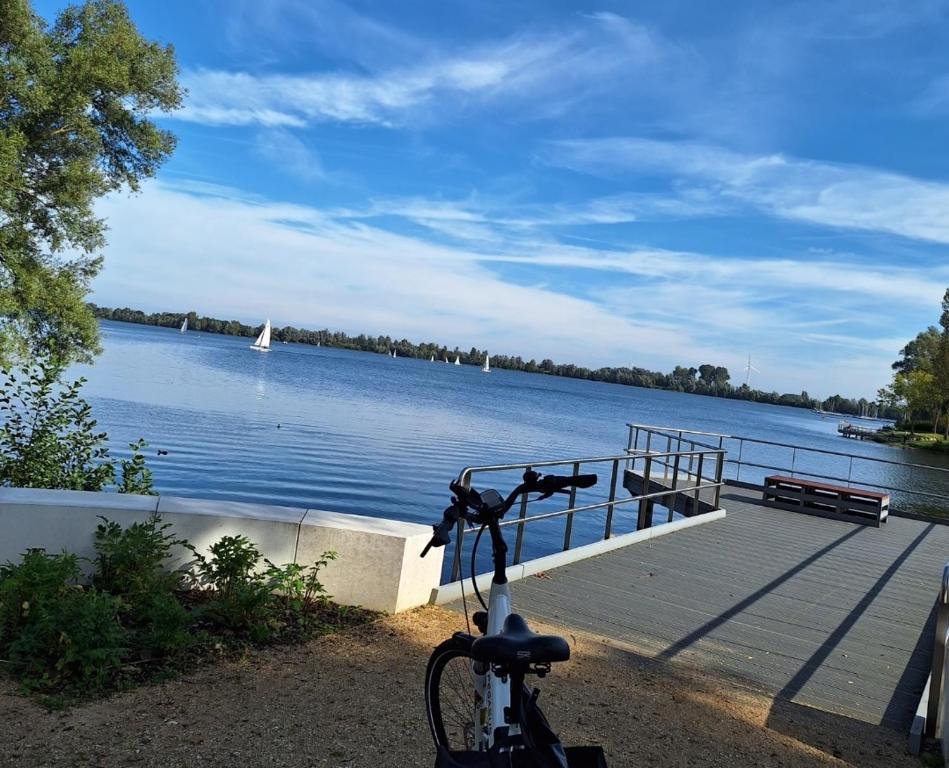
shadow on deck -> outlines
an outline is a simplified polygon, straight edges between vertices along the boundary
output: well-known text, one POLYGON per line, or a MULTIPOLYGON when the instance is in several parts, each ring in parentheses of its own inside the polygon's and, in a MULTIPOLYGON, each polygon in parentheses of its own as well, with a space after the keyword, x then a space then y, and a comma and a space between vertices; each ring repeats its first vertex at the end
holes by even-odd
POLYGON ((881 529, 767 508, 741 493, 725 493, 721 504, 729 511, 726 519, 637 544, 548 572, 549 580, 528 579, 515 585, 515 605, 525 615, 595 633, 621 643, 637 653, 660 662, 681 659, 699 668, 724 674, 775 697, 768 726, 793 735, 801 719, 841 717, 906 731, 929 672, 936 596, 942 568, 949 554, 949 526, 894 517, 881 529))

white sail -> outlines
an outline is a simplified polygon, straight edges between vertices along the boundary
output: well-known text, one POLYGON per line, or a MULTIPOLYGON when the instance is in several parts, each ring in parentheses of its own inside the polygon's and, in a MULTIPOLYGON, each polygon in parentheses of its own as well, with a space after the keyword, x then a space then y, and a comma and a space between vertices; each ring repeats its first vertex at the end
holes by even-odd
POLYGON ((430 362, 435 362, 435 358, 434 354, 432 354, 430 360, 430 362))
POLYGON ((397 352, 394 348, 391 355, 393 359, 397 357, 397 352))
POLYGON ((486 354, 484 362, 482 369, 483 372, 490 372, 490 359, 488 355, 486 354))
POLYGON ((180 328, 180 333, 185 333, 188 329, 188 320, 186 316, 180 328))
POLYGON ((454 365, 460 365, 460 358, 457 354, 456 357, 454 361, 454 365))
POLYGON ((449 360, 447 354, 447 352, 444 357, 444 362, 447 364, 449 364, 449 360))
POLYGON ((264 328, 254 343, 250 348, 257 351, 266 352, 270 352, 271 334, 271 323, 269 317, 265 323, 264 328))

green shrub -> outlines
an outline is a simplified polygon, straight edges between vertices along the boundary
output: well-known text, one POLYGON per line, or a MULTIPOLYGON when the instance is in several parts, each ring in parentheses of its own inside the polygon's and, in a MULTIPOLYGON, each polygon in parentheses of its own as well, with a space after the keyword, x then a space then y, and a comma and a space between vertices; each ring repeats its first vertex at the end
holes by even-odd
POLYGON ((114 468, 107 460, 106 433, 97 431, 90 407, 79 395, 84 378, 64 386, 59 383, 61 369, 49 359, 40 359, 34 365, 24 367, 17 373, 6 370, 1 373, 5 379, 0 400, 0 484, 21 487, 99 491, 114 480, 114 468))
MULTIPOLYGON (((0 374, 4 380, 0 394, 0 486, 99 491, 115 483, 116 465, 109 455, 106 432, 97 431, 89 404, 78 394, 85 380, 81 378, 71 383, 60 381, 64 370, 49 354, 15 371, 3 369, 0 374)), ((133 455, 121 463, 121 481, 118 485, 118 492, 154 495, 151 472, 146 467, 142 450, 148 445, 141 439, 129 445, 133 455)))
POLYGON ((141 437, 138 441, 128 444, 132 453, 130 459, 121 461, 121 481, 118 487, 118 493, 145 495, 156 495, 153 484, 151 471, 145 465, 145 459, 142 451, 148 444, 141 437))
POLYGON ((307 625, 317 607, 325 605, 330 599, 323 584, 319 580, 319 572, 328 565, 329 561, 338 559, 335 551, 327 551, 312 565, 307 567, 294 563, 278 566, 266 559, 267 567, 266 575, 270 591, 277 593, 275 599, 280 601, 285 612, 297 617, 302 624, 307 625))
POLYGON ((95 587, 122 599, 120 619, 129 632, 129 644, 132 652, 144 659, 172 655, 189 647, 193 642, 188 628, 193 620, 176 595, 181 586, 182 573, 168 572, 165 566, 174 546, 188 544, 167 532, 172 527, 155 514, 143 522, 135 522, 123 529, 118 523, 101 518, 103 522, 96 529, 94 546, 96 552, 92 582, 95 587))
POLYGON ((186 542, 169 533, 170 524, 162 523, 159 515, 153 513, 143 522, 135 522, 123 529, 119 524, 100 516, 102 523, 96 527, 94 546, 96 554, 94 561, 93 584, 98 588, 116 595, 127 595, 151 591, 157 588, 166 589, 177 585, 180 575, 168 573, 163 566, 172 555, 172 548, 177 545, 186 546, 186 542))
POLYGON ((77 557, 70 555, 48 555, 39 551, 26 552, 21 564, 4 566, 0 572, 0 652, 15 668, 22 683, 31 688, 61 688, 85 692, 99 691, 112 680, 120 667, 125 647, 126 635, 118 620, 121 602, 118 598, 91 590, 86 590, 76 584, 79 574, 77 557))
POLYGON ((211 590, 211 598, 203 608, 203 617, 232 631, 246 632, 253 641, 262 642, 270 638, 272 631, 272 618, 273 598, 268 578, 257 569, 262 554, 246 536, 224 536, 209 548, 210 557, 205 557, 192 548, 195 555, 194 576, 199 584, 211 590))
POLYGON ((245 536, 226 536, 211 546, 207 557, 199 555, 189 543, 176 538, 157 514, 126 527, 103 518, 95 533, 95 554, 90 586, 80 586, 79 558, 69 554, 49 555, 39 550, 28 551, 19 563, 0 567, 0 658, 26 688, 60 694, 60 704, 74 694, 85 695, 119 687, 146 671, 151 676, 176 669, 178 656, 186 661, 201 653, 239 650, 249 642, 295 641, 367 619, 369 613, 333 607, 318 574, 337 554, 327 551, 312 566, 267 564, 262 570, 260 550, 245 536), (195 553, 193 568, 186 574, 167 571, 168 561, 179 544, 195 553), (202 589, 182 591, 185 574, 202 589))
POLYGON ((20 564, 9 563, 0 567, 0 652, 16 638, 25 626, 33 620, 37 610, 54 601, 78 584, 80 572, 77 556, 68 554, 48 555, 41 550, 29 550, 24 555, 20 564))

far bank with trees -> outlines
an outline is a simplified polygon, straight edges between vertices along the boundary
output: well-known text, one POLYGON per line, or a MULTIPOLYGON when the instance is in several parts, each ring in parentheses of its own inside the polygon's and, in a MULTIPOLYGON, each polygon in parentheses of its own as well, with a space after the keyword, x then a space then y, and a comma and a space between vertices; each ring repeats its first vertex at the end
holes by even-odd
MULTIPOLYGON (((860 415, 867 412, 872 403, 864 398, 850 398, 836 394, 823 400, 811 397, 807 392, 782 394, 754 389, 744 384, 733 386, 728 368, 710 363, 693 366, 676 366, 671 372, 665 373, 634 366, 589 368, 570 363, 557 363, 549 359, 538 360, 492 353, 491 366, 496 368, 641 387, 810 409, 816 408, 841 414, 860 415)), ((488 352, 473 347, 467 351, 434 342, 414 342, 385 335, 349 335, 340 331, 306 329, 286 326, 272 328, 272 338, 279 342, 309 344, 383 354, 395 353, 400 357, 454 361, 457 355, 461 363, 481 366, 488 352)), ((263 326, 252 326, 237 321, 201 316, 194 312, 164 312, 150 313, 128 308, 110 308, 89 304, 96 317, 108 320, 179 329, 186 318, 189 330, 253 338, 259 334, 263 326)), ((880 416, 895 419, 899 410, 883 407, 880 416)))

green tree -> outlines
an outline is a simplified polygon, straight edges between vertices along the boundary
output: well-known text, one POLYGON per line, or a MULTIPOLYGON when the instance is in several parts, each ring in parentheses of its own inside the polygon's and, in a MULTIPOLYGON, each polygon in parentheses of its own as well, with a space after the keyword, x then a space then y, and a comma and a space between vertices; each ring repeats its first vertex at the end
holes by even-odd
POLYGON ((84 300, 90 281, 100 269, 106 222, 94 215, 95 199, 124 188, 137 192, 141 180, 152 175, 174 148, 174 137, 151 122, 153 113, 177 109, 182 99, 172 48, 142 39, 118 0, 92 0, 63 10, 51 27, 32 11, 28 0, 0 0, 0 362, 44 348, 60 362, 89 358, 98 348, 96 322, 84 300))
POLYGON ((930 416, 934 421, 933 431, 935 431, 941 411, 941 393, 938 381, 931 371, 918 369, 907 373, 897 373, 893 381, 892 389, 898 400, 906 403, 906 408, 911 427, 911 431, 915 432, 914 415, 921 414, 930 416))

